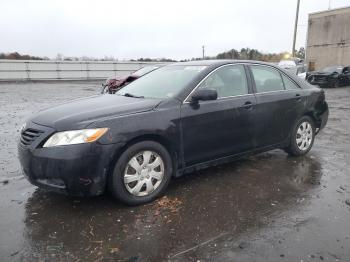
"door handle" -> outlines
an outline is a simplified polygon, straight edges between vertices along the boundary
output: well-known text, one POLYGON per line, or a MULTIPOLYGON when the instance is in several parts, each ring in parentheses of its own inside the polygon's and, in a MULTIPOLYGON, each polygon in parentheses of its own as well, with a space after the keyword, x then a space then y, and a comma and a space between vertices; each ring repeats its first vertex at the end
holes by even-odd
POLYGON ((301 101, 301 95, 300 94, 296 94, 295 96, 297 100, 297 101, 301 101))
POLYGON ((243 107, 246 109, 251 109, 253 105, 252 102, 248 101, 244 103, 243 107))

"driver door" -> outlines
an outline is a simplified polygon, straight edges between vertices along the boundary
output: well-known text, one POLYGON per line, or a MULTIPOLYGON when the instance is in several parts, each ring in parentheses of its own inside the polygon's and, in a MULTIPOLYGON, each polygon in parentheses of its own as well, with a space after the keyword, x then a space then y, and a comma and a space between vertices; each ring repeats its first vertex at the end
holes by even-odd
POLYGON ((181 105, 181 118, 184 154, 184 159, 187 166, 219 158, 249 150, 253 147, 252 137, 254 136, 254 110, 256 103, 255 96, 251 94, 246 76, 246 71, 244 65, 226 65, 215 70, 204 79, 197 88, 215 89, 218 94, 217 100, 205 101, 200 101, 196 104, 190 103, 190 97, 181 105))

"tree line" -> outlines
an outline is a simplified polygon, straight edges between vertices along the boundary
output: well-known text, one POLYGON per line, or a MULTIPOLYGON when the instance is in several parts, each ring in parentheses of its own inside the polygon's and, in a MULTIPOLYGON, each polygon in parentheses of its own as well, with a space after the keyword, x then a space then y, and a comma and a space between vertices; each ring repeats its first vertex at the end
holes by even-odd
POLYGON ((22 55, 17 52, 12 52, 14 53, 0 53, 0 59, 4 59, 21 60, 49 60, 49 58, 45 57, 41 57, 26 55, 22 55))
MULTIPOLYGON (((254 60, 270 62, 277 62, 285 58, 288 54, 288 52, 274 53, 265 53, 261 52, 256 49, 247 48, 243 48, 240 50, 232 49, 218 54, 215 56, 206 56, 205 59, 231 59, 254 60)), ((54 60, 63 61, 117 61, 119 60, 111 56, 106 56, 103 58, 96 58, 84 56, 82 57, 67 57, 61 54, 57 54, 54 60)), ((11 53, 0 53, 0 59, 27 60, 51 60, 47 57, 40 57, 28 55, 22 55, 17 52, 11 53)), ((150 62, 177 62, 177 60, 166 58, 160 58, 156 59, 150 58, 140 58, 136 59, 132 59, 129 61, 150 62)), ((295 56, 301 59, 305 59, 305 50, 302 46, 299 50, 295 50, 295 56)), ((201 60, 204 58, 198 57, 197 58, 185 59, 180 61, 201 60)))
MULTIPOLYGON (((233 49, 230 50, 222 53, 220 53, 215 57, 214 58, 210 57, 210 59, 235 59, 250 60, 254 60, 270 62, 277 62, 283 59, 290 54, 288 52, 274 53, 263 53, 255 49, 246 48, 242 48, 240 51, 233 49)), ((299 50, 295 50, 295 56, 301 59, 305 59, 305 50, 302 46, 299 50)))

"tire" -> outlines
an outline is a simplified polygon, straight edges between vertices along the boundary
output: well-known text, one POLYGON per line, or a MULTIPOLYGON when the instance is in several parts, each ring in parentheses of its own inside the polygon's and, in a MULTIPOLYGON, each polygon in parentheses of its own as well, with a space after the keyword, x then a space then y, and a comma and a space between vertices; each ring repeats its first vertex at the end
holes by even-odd
POLYGON ((315 137, 315 125, 313 119, 308 116, 303 116, 303 117, 299 119, 299 120, 294 127, 291 136, 291 138, 289 147, 285 149, 286 152, 293 156, 301 156, 307 154, 311 149, 313 145, 315 137), (306 130, 303 132, 305 128, 306 126, 306 130))
POLYGON ((132 145, 124 151, 116 162, 113 172, 109 178, 108 188, 113 197, 122 202, 128 205, 140 205, 152 201, 160 196, 165 190, 170 182, 173 171, 172 161, 169 152, 159 143, 151 141, 144 141, 132 145))

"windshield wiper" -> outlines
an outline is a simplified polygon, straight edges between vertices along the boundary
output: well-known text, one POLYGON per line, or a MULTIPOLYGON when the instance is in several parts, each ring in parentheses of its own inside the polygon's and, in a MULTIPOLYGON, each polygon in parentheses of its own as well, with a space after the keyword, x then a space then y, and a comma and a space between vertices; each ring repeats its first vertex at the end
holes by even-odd
POLYGON ((144 96, 137 96, 129 93, 125 93, 124 96, 127 97, 140 98, 144 98, 144 96))

